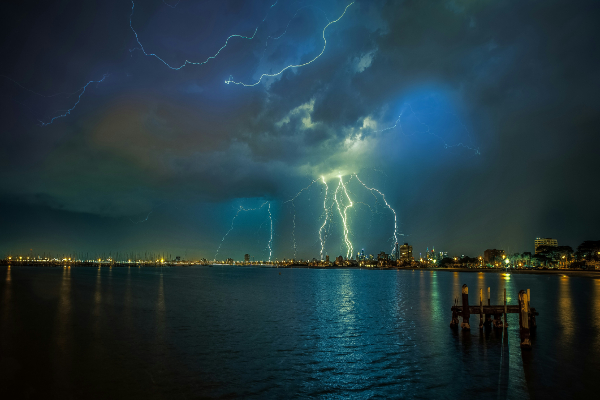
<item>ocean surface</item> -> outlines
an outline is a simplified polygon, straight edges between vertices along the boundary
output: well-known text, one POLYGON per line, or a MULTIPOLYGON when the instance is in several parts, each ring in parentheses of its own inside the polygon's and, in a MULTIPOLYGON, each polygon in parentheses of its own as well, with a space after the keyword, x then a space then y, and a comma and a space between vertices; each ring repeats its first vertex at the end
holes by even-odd
POLYGON ((520 274, 506 278, 502 274, 434 271, 284 269, 224 266, 181 268, 41 268, 0 266, 0 392, 3 398, 111 399, 280 398, 516 398, 598 398, 600 378, 600 279, 520 274), (491 287, 492 304, 502 304, 502 291, 506 287, 510 304, 515 304, 519 289, 531 289, 531 304, 540 314, 531 352, 519 349, 518 314, 510 315, 508 331, 478 330, 478 316, 471 316, 471 332, 450 330, 451 306, 463 283, 469 284, 470 302, 479 304, 479 289, 491 287))

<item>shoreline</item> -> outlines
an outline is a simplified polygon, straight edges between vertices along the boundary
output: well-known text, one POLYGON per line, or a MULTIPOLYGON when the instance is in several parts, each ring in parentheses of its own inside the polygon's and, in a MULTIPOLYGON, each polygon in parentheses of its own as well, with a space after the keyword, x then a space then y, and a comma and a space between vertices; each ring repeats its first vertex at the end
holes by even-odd
POLYGON ((600 270, 550 269, 543 270, 531 269, 513 269, 509 270, 492 268, 427 268, 393 267, 388 268, 382 267, 371 267, 329 266, 330 267, 299 265, 289 265, 285 266, 267 265, 223 265, 225 264, 211 265, 190 264, 186 265, 141 265, 137 264, 127 265, 87 264, 55 264, 51 265, 45 264, 40 265, 30 264, 25 265, 16 263, 12 264, 4 263, 0 263, 0 266, 11 267, 55 268, 62 268, 69 267, 84 268, 88 267, 96 268, 100 267, 107 268, 125 268, 132 267, 137 268, 141 267, 148 268, 179 268, 202 267, 210 268, 228 266, 228 267, 247 268, 247 267, 281 269, 308 269, 331 270, 337 269, 360 270, 377 270, 382 271, 389 270, 408 271, 449 272, 482 273, 491 273, 500 274, 509 273, 510 275, 519 274, 556 275, 587 277, 600 279, 600 270))

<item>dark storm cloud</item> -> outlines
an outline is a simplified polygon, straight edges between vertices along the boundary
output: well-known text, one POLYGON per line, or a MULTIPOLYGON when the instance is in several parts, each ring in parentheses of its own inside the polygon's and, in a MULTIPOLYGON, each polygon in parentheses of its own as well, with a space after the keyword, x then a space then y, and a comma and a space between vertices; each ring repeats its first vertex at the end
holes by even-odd
POLYGON ((271 9, 272 2, 180 2, 174 10, 159 2, 137 2, 132 22, 147 53, 155 52, 173 66, 213 56, 230 34, 251 35, 260 23, 255 40, 233 39, 217 58, 205 64, 172 71, 156 58, 142 55, 129 24, 130 2, 54 2, 41 6, 33 1, 10 6, 4 18, 3 43, 6 65, 2 74, 44 95, 74 89, 109 72, 106 82, 92 87, 72 114, 43 129, 35 124, 74 104, 72 97, 49 99, 30 94, 7 79, 2 80, 1 115, 4 124, 0 152, 8 166, 2 172, 4 200, 96 215, 131 216, 179 197, 195 202, 221 202, 250 197, 284 200, 321 174, 382 169, 389 178, 388 195, 398 209, 403 232, 421 245, 434 241, 450 248, 466 248, 465 239, 494 226, 493 233, 479 235, 472 248, 499 246, 499 237, 509 244, 528 243, 534 235, 559 236, 562 230, 569 239, 592 230, 591 223, 574 223, 576 219, 599 222, 589 199, 598 196, 593 160, 598 147, 598 87, 600 83, 596 2, 590 1, 362 1, 351 6, 342 20, 328 27, 326 52, 312 64, 285 72, 250 88, 222 83, 231 75, 236 81, 255 82, 261 74, 277 72, 290 63, 306 63, 322 50, 322 27, 342 14, 347 2, 305 3, 282 2, 271 9), (400 113, 405 113, 400 128, 379 132, 395 124, 400 113), (587 187, 587 196, 573 196, 573 187, 587 187), (464 147, 443 148, 461 143, 480 150, 481 156, 464 147))

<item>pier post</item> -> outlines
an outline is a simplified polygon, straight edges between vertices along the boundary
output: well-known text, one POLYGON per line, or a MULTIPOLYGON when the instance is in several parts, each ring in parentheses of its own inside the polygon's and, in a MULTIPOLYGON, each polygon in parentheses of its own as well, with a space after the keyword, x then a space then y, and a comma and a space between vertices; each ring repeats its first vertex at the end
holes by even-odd
POLYGON ((462 313, 463 321, 460 327, 464 330, 470 330, 470 326, 469 322, 470 316, 470 312, 468 302, 468 286, 465 284, 463 284, 462 289, 462 301, 463 311, 462 313))
POLYGON ((458 300, 455 296, 454 302, 454 306, 452 309, 452 317, 450 325, 451 328, 457 328, 459 323, 458 313, 454 307, 457 307, 458 305, 458 300))
MULTIPOLYGON (((492 322, 492 315, 490 314, 486 314, 485 317, 485 325, 489 327, 492 322)), ((490 297, 491 293, 490 292, 490 288, 489 286, 487 291, 488 295, 488 299, 487 304, 489 306, 491 306, 490 297)))
POLYGON ((507 320, 507 303, 506 288, 504 288, 504 327, 505 329, 508 327, 507 320))
POLYGON ((531 311, 531 306, 530 308, 531 300, 530 289, 527 289, 528 310, 529 312, 529 327, 530 331, 533 330, 535 330, 537 326, 536 323, 535 316, 531 311))
POLYGON ((483 303, 483 293, 481 288, 480 291, 480 321, 479 328, 482 329, 483 329, 484 322, 483 303))
POLYGON ((521 290, 518 297, 519 303, 519 321, 520 325, 521 347, 527 349, 531 348, 530 334, 529 323, 529 302, 527 293, 523 290, 521 290))

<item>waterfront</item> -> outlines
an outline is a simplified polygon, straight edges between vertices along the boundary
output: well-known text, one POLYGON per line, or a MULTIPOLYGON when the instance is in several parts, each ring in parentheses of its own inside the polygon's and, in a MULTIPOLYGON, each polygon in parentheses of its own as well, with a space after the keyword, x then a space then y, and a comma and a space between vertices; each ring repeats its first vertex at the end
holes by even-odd
POLYGON ((432 398, 472 398, 491 396, 503 398, 590 397, 596 392, 595 382, 600 366, 600 279, 552 274, 515 274, 509 277, 499 274, 411 270, 304 269, 242 268, 227 266, 179 268, 43 268, 4 266, 0 268, 0 352, 0 381, 5 393, 15 393, 24 398, 105 398, 109 397, 150 398, 244 397, 267 398, 303 397, 352 398, 379 397, 432 398), (470 333, 450 330, 450 307, 464 282, 469 285, 473 303, 481 288, 491 287, 493 303, 500 304, 504 287, 512 305, 519 290, 531 288, 532 304, 540 313, 532 351, 523 353, 519 346, 517 317, 511 314, 506 338, 501 332, 487 331, 481 334, 472 316, 470 333))

